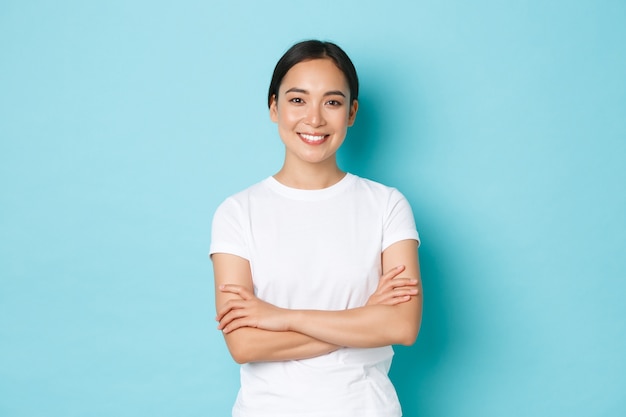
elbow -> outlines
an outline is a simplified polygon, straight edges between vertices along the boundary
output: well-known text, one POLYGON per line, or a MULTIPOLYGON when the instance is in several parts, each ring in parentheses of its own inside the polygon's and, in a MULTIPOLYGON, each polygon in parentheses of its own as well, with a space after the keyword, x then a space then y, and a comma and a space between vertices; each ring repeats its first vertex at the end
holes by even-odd
POLYGON ((253 361, 251 356, 250 353, 250 349, 247 349, 237 348, 229 346, 229 351, 234 361, 239 364, 243 364, 248 363, 253 361))
POLYGON ((413 345, 416 341, 421 327, 422 318, 422 314, 421 303, 418 309, 415 313, 405 316, 403 320, 399 321, 399 327, 396 333, 397 339, 396 344, 407 346, 413 345))
POLYGON ((414 325, 412 328, 407 329, 400 334, 399 336, 396 344, 400 345, 409 346, 413 345, 417 339, 417 330, 414 325))
POLYGON ((230 339, 226 337, 227 347, 231 356, 236 363, 241 364, 249 363, 254 361, 251 350, 245 343, 238 343, 233 340, 228 340, 230 339))
POLYGON ((242 365, 240 364, 245 364, 251 362, 247 358, 239 356, 232 355, 233 358, 236 363, 242 365))
POLYGON ((409 346, 413 345, 416 341, 418 336, 420 326, 420 322, 407 321, 399 328, 396 334, 396 339, 394 343, 400 345, 409 346))
POLYGON ((408 331, 403 333, 396 343, 398 344, 406 346, 410 346, 414 344, 417 338, 417 331, 408 331))
POLYGON ((232 359, 238 364, 244 364, 249 362, 248 358, 244 355, 239 352, 233 352, 232 350, 230 351, 232 359))

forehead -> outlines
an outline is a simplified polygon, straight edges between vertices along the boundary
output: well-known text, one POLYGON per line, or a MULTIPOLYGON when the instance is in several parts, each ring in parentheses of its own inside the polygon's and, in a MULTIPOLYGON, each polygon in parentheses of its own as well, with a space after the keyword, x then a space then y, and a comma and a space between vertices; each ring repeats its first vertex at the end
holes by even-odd
POLYGON ((291 88, 299 88, 312 91, 321 90, 325 91, 330 90, 341 90, 348 94, 349 90, 347 79, 344 74, 331 59, 315 59, 300 62, 289 69, 282 81, 280 86, 280 90, 284 91, 291 88))

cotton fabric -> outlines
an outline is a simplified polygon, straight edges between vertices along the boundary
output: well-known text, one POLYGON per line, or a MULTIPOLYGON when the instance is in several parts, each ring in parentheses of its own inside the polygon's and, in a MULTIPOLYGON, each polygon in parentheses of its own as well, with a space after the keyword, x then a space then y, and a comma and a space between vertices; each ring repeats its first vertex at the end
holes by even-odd
MULTIPOLYGON (((410 205, 399 190, 347 173, 344 178, 333 186, 319 190, 304 190, 287 187, 271 177, 228 198, 218 207, 213 220, 210 254, 227 253, 242 257, 250 262, 255 294, 261 299, 279 307, 291 309, 341 310, 363 306, 376 288, 381 274, 381 253, 391 245, 405 239, 419 239, 410 205)), ((276 362, 247 363, 240 366, 241 386, 233 411, 233 417, 396 417, 402 414, 396 393, 387 375, 393 355, 392 346, 365 349, 345 348, 311 359, 276 362)))

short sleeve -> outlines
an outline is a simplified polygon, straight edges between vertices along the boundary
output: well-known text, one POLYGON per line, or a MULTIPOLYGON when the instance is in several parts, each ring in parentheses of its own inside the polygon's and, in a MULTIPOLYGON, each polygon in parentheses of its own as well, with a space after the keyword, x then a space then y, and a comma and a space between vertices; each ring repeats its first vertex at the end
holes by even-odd
POLYGON ((246 242, 244 225, 246 216, 243 207, 236 200, 231 197, 224 201, 217 209, 214 215, 212 224, 211 237, 209 256, 215 253, 226 253, 236 255, 249 260, 249 252, 246 242))
POLYGON ((416 229, 415 221, 411 207, 407 200, 398 190, 392 188, 385 213, 382 248, 383 251, 396 242, 409 239, 417 240, 418 246, 420 242, 419 235, 416 229))

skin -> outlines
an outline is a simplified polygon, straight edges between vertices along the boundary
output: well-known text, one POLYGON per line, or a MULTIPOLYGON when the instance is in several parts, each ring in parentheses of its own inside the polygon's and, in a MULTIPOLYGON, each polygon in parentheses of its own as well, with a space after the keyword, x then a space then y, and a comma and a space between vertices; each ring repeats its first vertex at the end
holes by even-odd
POLYGON ((274 176, 278 181, 290 187, 305 189, 316 189, 325 188, 338 182, 346 174, 339 169, 336 159, 336 153, 346 137, 348 127, 354 124, 358 108, 358 101, 349 102, 350 91, 344 75, 330 59, 318 59, 298 63, 290 69, 282 80, 277 97, 273 97, 270 106, 270 119, 278 125, 278 130, 285 147, 285 156, 283 168, 274 176), (324 140, 314 143, 302 138, 305 133, 315 136, 324 136, 324 140))
MULTIPOLYGON (((235 255, 219 253, 212 255, 215 280, 218 329, 222 330, 231 355, 239 363, 303 359, 326 354, 342 347, 377 347, 395 344, 411 345, 416 340, 421 321, 422 303, 417 244, 415 240, 403 240, 392 245, 381 254, 382 274, 377 288, 363 307, 338 311, 294 310, 279 308, 256 297, 253 290, 253 279, 248 261, 235 255)), ((282 168, 274 177, 287 186, 303 189, 321 189, 335 184, 346 175, 337 165, 336 153, 344 140, 348 129, 354 122, 358 108, 357 100, 349 102, 350 92, 344 75, 329 58, 299 62, 286 73, 277 95, 271 99, 270 117, 278 126, 278 130, 285 147, 285 160, 282 168)))

